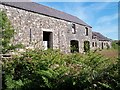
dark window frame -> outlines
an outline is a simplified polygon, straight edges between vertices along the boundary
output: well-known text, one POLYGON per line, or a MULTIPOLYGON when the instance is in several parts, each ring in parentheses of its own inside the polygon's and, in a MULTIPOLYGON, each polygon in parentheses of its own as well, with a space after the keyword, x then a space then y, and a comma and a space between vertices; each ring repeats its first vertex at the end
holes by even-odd
POLYGON ((85 36, 88 36, 89 31, 88 27, 85 27, 85 36))
POLYGON ((95 47, 97 47, 97 42, 95 42, 95 47))
POLYGON ((30 28, 29 38, 31 38, 29 40, 31 44, 32 41, 32 32, 30 28))
POLYGON ((72 31, 72 34, 76 34, 76 25, 74 24, 72 24, 72 29, 75 31, 72 31))
POLYGON ((92 42, 92 47, 94 47, 94 42, 92 42))

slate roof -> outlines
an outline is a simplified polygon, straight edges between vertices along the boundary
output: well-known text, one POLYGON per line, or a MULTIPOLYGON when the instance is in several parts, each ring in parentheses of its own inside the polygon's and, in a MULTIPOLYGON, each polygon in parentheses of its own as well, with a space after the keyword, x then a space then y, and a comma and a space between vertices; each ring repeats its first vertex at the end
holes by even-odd
POLYGON ((96 36, 96 38, 100 41, 110 41, 110 39, 109 39, 101 34, 102 33, 96 32, 92 32, 92 36, 96 36))
POLYGON ((13 7, 22 9, 37 13, 45 15, 52 17, 53 17, 64 20, 75 23, 85 26, 87 26, 93 28, 86 23, 77 17, 66 13, 61 11, 59 11, 55 9, 42 5, 34 2, 0 2, 1 3, 5 5, 12 6, 13 7))

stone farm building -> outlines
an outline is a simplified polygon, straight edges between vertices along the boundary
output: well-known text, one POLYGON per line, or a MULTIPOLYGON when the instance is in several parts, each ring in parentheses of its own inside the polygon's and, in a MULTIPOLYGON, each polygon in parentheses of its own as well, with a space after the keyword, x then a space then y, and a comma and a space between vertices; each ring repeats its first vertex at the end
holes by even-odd
POLYGON ((111 48, 111 43, 112 41, 106 37, 101 34, 102 33, 96 32, 92 32, 92 45, 93 49, 99 49, 97 48, 102 49, 107 48, 111 48))
POLYGON ((66 53, 71 52, 73 52, 74 51, 70 48, 74 47, 76 48, 75 51, 80 52, 84 52, 84 46, 85 42, 89 44, 90 49, 95 49, 94 45, 93 47, 93 42, 97 43, 98 48, 103 48, 105 47, 101 45, 103 45, 109 43, 109 40, 101 40, 98 38, 92 38, 96 36, 94 32, 92 34, 92 27, 80 19, 75 16, 68 14, 64 12, 59 11, 49 7, 45 6, 32 2, 1 2, 0 5, 0 10, 4 11, 7 15, 11 23, 14 28, 16 33, 12 42, 11 43, 15 44, 22 43, 24 46, 29 47, 45 49, 49 48, 58 49, 66 53), (102 43, 103 44, 98 44, 98 43, 102 43), (105 42, 104 44, 101 42, 105 42))

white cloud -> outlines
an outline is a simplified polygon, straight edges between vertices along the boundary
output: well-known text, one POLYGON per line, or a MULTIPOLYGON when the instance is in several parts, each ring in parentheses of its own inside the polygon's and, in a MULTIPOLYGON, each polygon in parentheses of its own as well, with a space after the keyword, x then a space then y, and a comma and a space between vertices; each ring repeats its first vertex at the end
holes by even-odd
POLYGON ((100 12, 101 13, 106 10, 107 11, 109 9, 114 10, 110 7, 107 6, 111 5, 111 3, 92 3, 88 5, 82 4, 80 4, 80 5, 76 7, 76 5, 74 8, 74 6, 71 8, 67 8, 70 6, 64 6, 64 10, 65 9, 67 10, 65 11, 72 12, 72 15, 74 15, 78 17, 87 23, 91 25, 92 23, 93 30, 101 33, 109 38, 114 39, 118 39, 118 27, 117 22, 118 14, 116 13, 111 14, 113 15, 104 16, 100 15, 100 16, 96 18, 96 14, 97 16, 100 12))
POLYGON ((117 13, 110 15, 101 17, 97 19, 96 23, 93 28, 93 30, 97 31, 108 37, 112 39, 118 39, 118 21, 117 23, 118 19, 118 14, 117 13))
POLYGON ((74 4, 76 3, 73 3, 73 7, 71 9, 69 6, 69 2, 68 4, 66 3, 65 3, 61 6, 63 6, 63 8, 59 7, 56 3, 56 6, 53 7, 63 11, 78 17, 90 25, 92 25, 94 31, 97 31, 108 37, 112 39, 118 39, 118 26, 116 24, 117 22, 116 21, 118 17, 116 16, 118 16, 117 13, 113 13, 112 15, 105 16, 101 16, 103 15, 101 13, 106 10, 107 11, 109 9, 114 10, 110 7, 109 6, 109 5, 113 5, 109 2, 105 3, 88 3, 90 4, 84 3, 80 3, 79 5, 75 5, 78 3, 74 4), (101 14, 101 15, 100 15, 96 17, 96 15, 99 15, 97 14, 101 14), (112 22, 114 21, 115 23, 112 22))
POLYGON ((93 27, 93 30, 97 32, 99 32, 108 37, 109 38, 114 39, 118 39, 118 25, 110 23, 112 24, 108 25, 104 24, 97 26, 93 27))
MULTIPOLYGON (((94 3, 88 6, 87 7, 88 10, 91 9, 96 12, 97 10, 97 12, 102 10, 106 8, 110 3, 111 2, 106 2, 108 3, 94 3)), ((94 12, 93 11, 93 13, 94 13, 94 12)))
POLYGON ((111 7, 114 7, 110 5, 113 5, 109 2, 105 3, 88 3, 90 4, 86 3, 81 3, 78 5, 74 3, 73 2, 73 6, 71 9, 69 6, 69 2, 68 4, 66 3, 61 6, 63 6, 62 10, 61 7, 57 6, 56 6, 53 8, 57 7, 57 9, 61 10, 68 13, 78 17, 90 25, 92 25, 94 31, 97 31, 108 37, 112 39, 117 39, 118 35, 118 25, 116 25, 117 23, 118 14, 116 13, 111 14, 113 15, 104 16, 103 17, 101 13, 104 11, 105 13, 105 9, 107 11, 109 9, 113 10, 113 8, 111 8, 111 7), (100 15, 96 17, 96 15, 98 15, 99 13, 100 15), (114 21, 115 23, 112 22, 114 21), (109 6, 110 6, 111 6, 110 8, 109 6))
MULTIPOLYGON (((71 14, 74 15, 78 17, 89 24, 92 24, 95 19, 95 15, 105 9, 106 9, 107 6, 110 5, 110 2, 106 2, 108 3, 92 3, 88 5, 85 5, 85 3, 82 5, 81 3, 80 6, 78 6, 74 8, 74 7, 71 9, 67 10, 69 11, 70 10, 74 13, 71 14), (73 11, 74 11, 75 12, 73 12, 73 11)), ((67 7, 66 6, 66 8, 67 8, 67 7)))
POLYGON ((118 33, 118 29, 117 25, 107 26, 105 28, 104 24, 102 27, 101 25, 99 26, 94 27, 92 28, 96 31, 98 31, 105 34, 110 33, 118 33))
POLYGON ((118 14, 117 13, 112 15, 106 16, 104 16, 100 18, 97 20, 97 24, 101 24, 110 23, 114 20, 117 20, 118 18, 118 14))

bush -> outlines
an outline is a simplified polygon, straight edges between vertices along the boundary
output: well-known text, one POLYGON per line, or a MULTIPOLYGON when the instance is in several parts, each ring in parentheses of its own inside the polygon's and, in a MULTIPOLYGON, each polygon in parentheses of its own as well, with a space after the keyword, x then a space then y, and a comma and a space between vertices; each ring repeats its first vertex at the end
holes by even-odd
POLYGON ((100 55, 92 53, 88 53, 85 55, 81 55, 78 53, 71 54, 67 55, 65 55, 56 50, 55 51, 51 50, 44 51, 36 50, 34 51, 27 51, 20 56, 21 57, 16 56, 11 59, 12 60, 8 62, 4 62, 3 69, 4 72, 5 70, 5 74, 3 76, 3 89, 26 89, 30 90, 35 89, 40 89, 45 90, 43 89, 54 90, 64 90, 68 89, 75 90, 87 90, 106 89, 113 89, 117 88, 114 86, 117 84, 118 80, 118 74, 117 63, 113 64, 109 59, 104 58, 100 55))
POLYGON ((89 41, 84 41, 84 52, 89 52, 90 50, 90 45, 89 41))
POLYGON ((112 44, 112 48, 115 49, 120 50, 120 40, 116 41, 113 41, 112 44))
POLYGON ((10 21, 4 11, 0 11, 0 34, 1 38, 0 36, 1 48, 2 50, 0 51, 4 54, 10 52, 10 50, 16 50, 14 49, 23 47, 22 44, 17 44, 15 45, 11 44, 11 40, 12 40, 15 33, 14 34, 14 30, 13 26, 12 26, 10 21))

